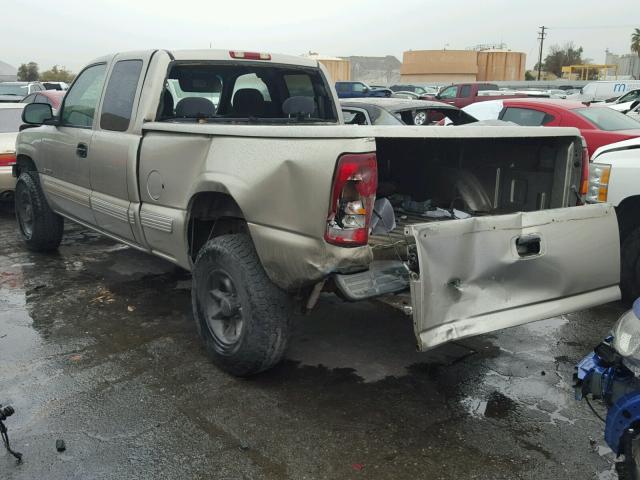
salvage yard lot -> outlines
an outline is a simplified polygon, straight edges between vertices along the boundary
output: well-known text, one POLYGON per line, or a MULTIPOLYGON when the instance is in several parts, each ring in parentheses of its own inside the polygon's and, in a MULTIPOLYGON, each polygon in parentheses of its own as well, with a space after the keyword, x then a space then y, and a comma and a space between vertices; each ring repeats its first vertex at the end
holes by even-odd
POLYGON ((190 275, 168 263, 69 224, 59 253, 48 255, 28 253, 17 240, 13 215, 5 212, 0 217, 0 322, 5 326, 0 337, 0 398, 18 411, 7 421, 14 446, 25 455, 24 464, 16 466, 11 456, 0 455, 0 470, 6 479, 191 478, 259 479, 344 478, 522 479, 610 478, 612 457, 602 442, 602 426, 585 405, 574 401, 571 385, 574 363, 606 334, 623 309, 618 303, 450 344, 424 355, 414 352, 410 319, 390 308, 367 302, 346 306, 334 296, 325 295, 312 315, 295 317, 295 334, 283 364, 250 380, 230 377, 210 363, 190 315, 190 275), (65 439, 67 452, 55 452, 55 439, 65 439))

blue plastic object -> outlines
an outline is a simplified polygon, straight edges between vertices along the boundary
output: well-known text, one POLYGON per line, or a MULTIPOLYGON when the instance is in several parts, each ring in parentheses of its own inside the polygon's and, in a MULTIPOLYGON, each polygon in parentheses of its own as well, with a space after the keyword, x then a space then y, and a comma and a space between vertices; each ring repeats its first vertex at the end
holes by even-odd
POLYGON ((607 444, 617 455, 621 454, 621 439, 625 430, 631 427, 632 425, 640 420, 640 392, 636 391, 625 395, 619 398, 609 409, 606 420, 605 431, 605 440, 607 444))

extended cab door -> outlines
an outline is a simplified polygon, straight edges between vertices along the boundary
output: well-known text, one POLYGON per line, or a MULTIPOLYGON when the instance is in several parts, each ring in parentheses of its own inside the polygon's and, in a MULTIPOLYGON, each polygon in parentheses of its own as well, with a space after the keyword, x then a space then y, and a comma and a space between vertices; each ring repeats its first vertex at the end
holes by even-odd
POLYGON ((111 64, 92 144, 91 171, 91 206, 98 226, 106 232, 137 243, 143 243, 142 239, 135 236, 135 208, 139 205, 138 198, 136 172, 137 153, 141 137, 140 132, 134 131, 134 116, 148 64, 153 53, 149 51, 116 56, 111 64))
POLYGON ((420 270, 413 273, 410 281, 415 331, 419 348, 425 350, 446 342, 575 311, 619 299, 619 244, 617 220, 612 206, 603 204, 585 206, 417 224, 406 227, 405 233, 414 237, 420 270))
POLYGON ((90 161, 92 156, 91 143, 97 107, 103 89, 106 71, 106 63, 98 63, 86 67, 79 75, 66 95, 62 107, 58 124, 47 131, 47 135, 43 139, 46 152, 45 168, 41 169, 40 176, 43 188, 50 204, 54 210, 93 225, 95 221, 90 206, 90 161))

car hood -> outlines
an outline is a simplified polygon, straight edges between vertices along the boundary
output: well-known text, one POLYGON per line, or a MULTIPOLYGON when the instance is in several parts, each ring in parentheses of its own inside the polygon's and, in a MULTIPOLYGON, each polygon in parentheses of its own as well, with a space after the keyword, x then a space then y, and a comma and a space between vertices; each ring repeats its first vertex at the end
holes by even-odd
POLYGON ((610 144, 602 146, 597 149, 592 156, 592 160, 594 160, 601 155, 609 151, 621 150, 630 149, 640 148, 640 138, 634 138, 625 140, 610 144))
POLYGON ((10 132, 8 133, 0 133, 0 153, 15 152, 16 139, 19 132, 10 132))

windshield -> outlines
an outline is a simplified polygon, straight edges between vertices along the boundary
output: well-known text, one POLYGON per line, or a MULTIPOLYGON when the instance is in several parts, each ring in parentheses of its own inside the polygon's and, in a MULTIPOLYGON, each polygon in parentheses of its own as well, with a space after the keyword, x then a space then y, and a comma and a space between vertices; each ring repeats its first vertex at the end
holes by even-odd
POLYGON ((0 108, 0 133, 18 132, 19 128, 22 123, 21 116, 22 108, 0 108))
POLYGON ((607 107, 588 107, 576 109, 574 111, 600 129, 607 131, 613 131, 633 129, 640 129, 640 122, 637 121, 621 113, 607 107))
POLYGON ((28 95, 28 85, 4 84, 0 82, 0 95, 24 96, 28 95))
POLYGON ((311 122, 337 122, 337 114, 330 91, 318 69, 298 66, 272 65, 262 62, 223 63, 210 62, 197 64, 188 63, 174 65, 169 72, 160 110, 159 121, 187 121, 210 122, 243 121, 270 123, 311 122))

